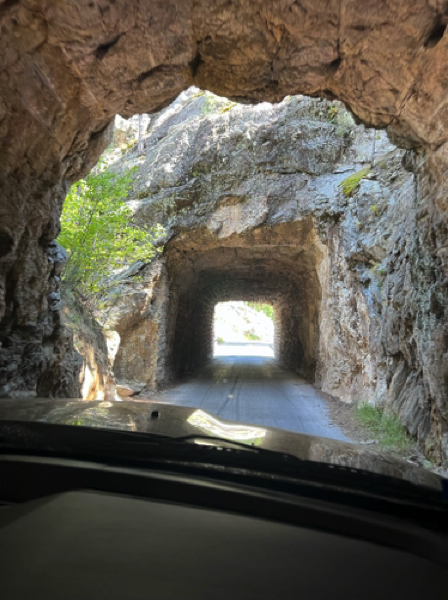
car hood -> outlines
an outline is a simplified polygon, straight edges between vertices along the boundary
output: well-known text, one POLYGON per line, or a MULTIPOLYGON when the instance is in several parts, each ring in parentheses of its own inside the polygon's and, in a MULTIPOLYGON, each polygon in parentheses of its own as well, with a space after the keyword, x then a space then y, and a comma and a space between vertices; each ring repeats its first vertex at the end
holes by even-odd
POLYGON ((365 445, 342 442, 332 439, 286 431, 279 429, 224 420, 201 409, 179 406, 148 401, 129 400, 123 401, 88 401, 64 399, 17 398, 13 399, 0 399, 0 420, 44 422, 65 425, 85 426, 165 435, 175 437, 190 435, 212 436, 293 455, 301 459, 360 469, 405 480, 428 487, 441 489, 441 479, 438 475, 400 459, 383 454, 365 445))

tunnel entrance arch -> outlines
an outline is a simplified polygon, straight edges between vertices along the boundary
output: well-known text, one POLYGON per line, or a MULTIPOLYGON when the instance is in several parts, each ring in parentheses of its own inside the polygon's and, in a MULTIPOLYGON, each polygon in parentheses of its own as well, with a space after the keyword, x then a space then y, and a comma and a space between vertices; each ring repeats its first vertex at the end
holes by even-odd
POLYGON ((317 244, 317 238, 311 219, 293 223, 284 223, 271 227, 262 226, 247 233, 220 238, 208 230, 198 230, 185 233, 171 241, 165 250, 169 284, 169 303, 167 319, 166 370, 168 379, 173 379, 195 371, 205 365, 213 356, 213 323, 214 307, 218 302, 233 301, 269 302, 275 307, 276 321, 274 345, 275 354, 280 363, 309 379, 314 379, 317 359, 321 297, 318 269, 322 256, 317 244))

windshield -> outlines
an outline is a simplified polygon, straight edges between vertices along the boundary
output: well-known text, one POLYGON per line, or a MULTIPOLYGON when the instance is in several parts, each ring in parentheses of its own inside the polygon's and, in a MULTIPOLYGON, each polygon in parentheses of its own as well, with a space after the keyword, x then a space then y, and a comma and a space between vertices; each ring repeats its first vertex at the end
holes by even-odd
MULTIPOLYGON (((410 152, 393 145, 384 131, 357 125, 343 103, 294 95, 274 104, 244 105, 191 86, 164 110, 127 119, 116 117, 110 143, 91 172, 70 186, 64 205, 60 236, 45 247, 52 270, 47 295, 50 314, 46 346, 28 344, 28 354, 42 357, 27 370, 15 357, 12 311, 2 334, 3 352, 11 348, 0 405, 0 418, 160 433, 175 437, 198 434, 288 453, 304 459, 356 467, 426 484, 418 469, 443 475, 447 474, 446 398, 425 370, 417 343, 415 307, 422 290, 411 280, 418 235, 414 223, 422 176, 406 166, 410 152)), ((433 306, 443 308, 435 291, 433 306)))

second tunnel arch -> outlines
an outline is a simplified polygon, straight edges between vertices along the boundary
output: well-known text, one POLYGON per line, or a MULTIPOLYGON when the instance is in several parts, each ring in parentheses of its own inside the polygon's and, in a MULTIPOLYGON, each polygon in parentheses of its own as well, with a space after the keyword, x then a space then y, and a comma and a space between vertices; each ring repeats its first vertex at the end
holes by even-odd
POLYGON ((299 295, 297 286, 293 279, 283 281, 269 273, 259 272, 253 277, 247 274, 232 276, 225 272, 205 273, 199 285, 199 295, 189 304, 189 310, 178 312, 173 347, 173 363, 176 375, 193 371, 203 366, 213 355, 213 332, 214 310, 218 303, 232 301, 246 301, 272 304, 274 309, 274 355, 283 365, 311 378, 314 373, 314 352, 309 347, 309 340, 303 338, 304 328, 303 323, 307 318, 299 303, 299 295))
POLYGON ((322 257, 322 251, 311 218, 299 222, 257 227, 251 231, 222 238, 206 229, 185 232, 172 240, 166 247, 165 257, 169 281, 169 300, 166 337, 165 373, 166 379, 173 379, 203 366, 213 355, 213 307, 219 302, 234 300, 269 302, 275 306, 276 318, 275 353, 280 363, 309 379, 314 379, 317 360, 321 298, 321 289, 318 273, 322 257))

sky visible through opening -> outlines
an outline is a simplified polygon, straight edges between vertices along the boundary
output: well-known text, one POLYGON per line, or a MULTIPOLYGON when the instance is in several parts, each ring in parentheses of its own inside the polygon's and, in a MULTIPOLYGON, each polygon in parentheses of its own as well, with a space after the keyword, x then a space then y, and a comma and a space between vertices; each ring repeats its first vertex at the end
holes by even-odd
POLYGON ((269 304, 239 301, 219 302, 214 308, 214 356, 258 356, 273 357, 274 324, 273 319, 273 307, 269 304))

